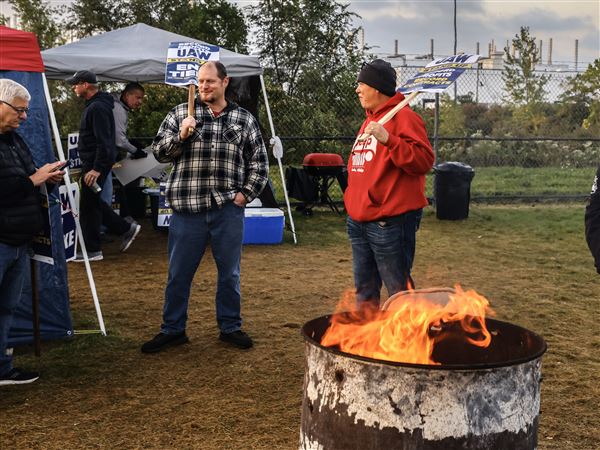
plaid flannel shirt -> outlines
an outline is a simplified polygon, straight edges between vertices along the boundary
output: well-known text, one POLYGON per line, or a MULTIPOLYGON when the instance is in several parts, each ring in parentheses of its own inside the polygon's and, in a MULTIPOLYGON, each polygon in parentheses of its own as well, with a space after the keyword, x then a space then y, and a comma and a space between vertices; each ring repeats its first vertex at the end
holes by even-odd
POLYGON ((195 110, 196 127, 186 140, 181 141, 179 136, 180 124, 188 115, 186 103, 178 105, 169 112, 162 123, 152 145, 152 149, 159 162, 173 162, 173 168, 167 181, 166 197, 172 209, 179 212, 194 213, 210 210, 212 197, 219 207, 226 203, 233 200, 237 192, 241 192, 249 203, 260 194, 268 180, 268 159, 266 150, 257 121, 249 112, 232 102, 216 117, 208 106, 196 101, 195 110))

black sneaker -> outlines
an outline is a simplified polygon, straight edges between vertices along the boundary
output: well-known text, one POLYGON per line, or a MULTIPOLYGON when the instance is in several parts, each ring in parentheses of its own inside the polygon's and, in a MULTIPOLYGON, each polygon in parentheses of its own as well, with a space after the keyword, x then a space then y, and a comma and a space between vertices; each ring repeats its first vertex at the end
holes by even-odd
POLYGON ((132 222, 130 226, 129 230, 122 235, 122 242, 120 250, 121 252, 125 252, 128 249, 139 233, 141 229, 141 225, 136 222, 132 222))
POLYGON ((239 348, 244 349, 248 349, 253 346, 253 342, 251 338, 248 334, 241 330, 238 330, 231 333, 226 333, 220 332, 219 339, 224 342, 231 344, 239 348))
POLYGON ((27 384, 35 381, 39 378, 39 374, 36 372, 27 372, 20 370, 22 369, 14 368, 4 376, 0 376, 0 386, 7 385, 27 384))
POLYGON ((175 346, 184 344, 190 341, 185 332, 178 334, 166 334, 161 332, 152 339, 142 345, 141 350, 144 353, 154 353, 159 352, 170 346, 175 346))

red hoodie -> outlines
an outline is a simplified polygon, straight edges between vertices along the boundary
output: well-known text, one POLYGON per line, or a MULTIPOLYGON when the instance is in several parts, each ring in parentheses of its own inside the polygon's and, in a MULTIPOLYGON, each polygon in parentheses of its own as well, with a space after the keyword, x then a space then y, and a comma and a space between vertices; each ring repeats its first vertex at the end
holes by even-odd
MULTIPOLYGON (((422 208, 428 204, 425 195, 425 175, 431 170, 434 160, 434 155, 423 121, 419 115, 406 106, 384 125, 389 134, 387 145, 380 144, 373 136, 362 142, 355 141, 348 162, 348 186, 344 195, 344 201, 347 212, 352 219, 361 222, 378 220, 422 208)), ((366 110, 367 118, 360 128, 359 137, 370 122, 378 120, 405 98, 401 93, 396 93, 390 100, 374 112, 366 110)))

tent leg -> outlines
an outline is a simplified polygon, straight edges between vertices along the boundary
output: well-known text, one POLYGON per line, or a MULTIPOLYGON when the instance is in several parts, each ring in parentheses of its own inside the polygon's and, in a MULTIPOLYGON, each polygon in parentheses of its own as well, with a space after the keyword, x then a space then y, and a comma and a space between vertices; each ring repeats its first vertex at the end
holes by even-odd
POLYGON ((34 353, 36 357, 41 357, 41 340, 40 325, 39 302, 39 293, 37 283, 37 277, 36 262, 32 259, 30 259, 30 270, 31 278, 32 298, 33 332, 34 353))
MULTIPOLYGON (((75 220, 77 233, 84 257, 84 261, 96 312, 100 328, 103 335, 106 336, 106 330, 94 281, 83 237, 79 220, 78 206, 75 202, 71 188, 71 183, 68 171, 65 171, 64 179, 68 187, 67 192, 71 206, 73 215, 75 220)), ((42 73, 44 91, 56 147, 61 161, 66 161, 54 112, 45 74, 46 73, 42 73)))
MULTIPOLYGON (((295 225, 293 219, 288 195, 286 186, 285 179, 281 157, 276 157, 278 163, 282 185, 283 190, 287 208, 294 244, 297 244, 297 238, 295 229, 295 225)), ((263 76, 260 74, 260 80, 264 98, 267 113, 271 132, 273 137, 276 137, 274 126, 270 109, 265 85, 263 76)))

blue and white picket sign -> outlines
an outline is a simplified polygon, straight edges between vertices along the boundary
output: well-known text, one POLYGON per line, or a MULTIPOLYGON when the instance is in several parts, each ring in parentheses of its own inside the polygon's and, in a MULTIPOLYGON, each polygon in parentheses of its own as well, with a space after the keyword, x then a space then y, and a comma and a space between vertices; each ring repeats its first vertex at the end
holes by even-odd
POLYGON ((68 154, 69 166, 68 168, 72 170, 75 169, 81 169, 81 162, 78 151, 78 145, 79 133, 77 132, 68 134, 67 146, 68 154))
POLYGON ((464 71, 467 68, 483 57, 480 55, 474 55, 460 54, 438 59, 433 61, 419 71, 415 76, 411 78, 403 85, 396 90, 404 94, 412 92, 424 92, 441 93, 451 85, 464 71))
MULTIPOLYGON (((66 185, 61 185, 59 188, 59 194, 61 205, 61 214, 63 234, 64 239, 65 257, 66 261, 70 261, 74 259, 76 254, 78 240, 77 238, 75 218, 74 218, 69 198, 66 185)), ((78 203, 79 193, 79 188, 77 183, 71 183, 71 190, 74 201, 78 203)))
POLYGON ((168 47, 165 77, 165 83, 171 85, 179 86, 198 85, 197 77, 197 73, 201 65, 209 61, 219 61, 219 47, 214 45, 192 42, 171 42, 169 48, 168 47))
POLYGON ((53 265, 54 261, 52 253, 52 245, 50 225, 49 206, 49 199, 45 184, 40 185, 39 194, 40 197, 43 215, 43 228, 33 239, 31 243, 31 247, 33 251, 32 259, 42 262, 53 265))

